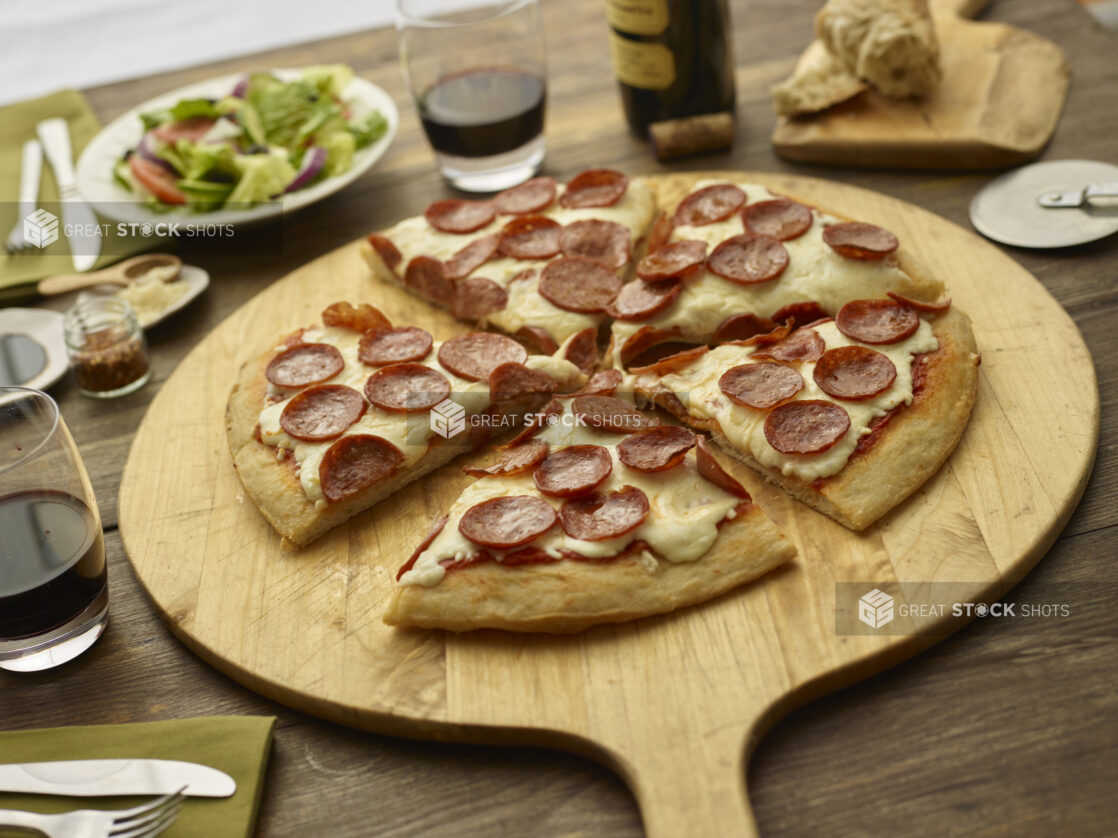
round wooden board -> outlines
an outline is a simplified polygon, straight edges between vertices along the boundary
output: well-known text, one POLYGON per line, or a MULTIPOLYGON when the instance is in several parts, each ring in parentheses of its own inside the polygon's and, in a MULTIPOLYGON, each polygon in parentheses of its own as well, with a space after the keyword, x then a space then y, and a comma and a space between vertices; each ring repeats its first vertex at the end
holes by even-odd
MULTIPOLYGON (((923 633, 836 633, 836 582, 949 582, 969 602, 996 599, 1029 570, 1053 542, 1083 492, 1097 446, 1099 401, 1091 358, 1070 318, 1030 275, 995 247, 939 217, 886 196, 821 180, 759 173, 734 173, 733 178, 749 180, 893 230, 914 258, 945 282, 956 304, 971 315, 982 359, 976 411, 953 457, 916 495, 865 533, 856 534, 784 496, 740 466, 733 470, 800 550, 793 564, 716 601, 661 617, 559 637, 480 632, 461 635, 391 630, 379 620, 398 566, 466 482, 456 461, 300 551, 283 545, 247 498, 232 467, 224 432, 224 406, 238 367, 282 334, 316 319, 322 307, 338 299, 374 301, 396 322, 419 324, 442 338, 464 329, 447 315, 371 277, 353 243, 300 268, 245 305, 194 348, 155 398, 134 440, 120 491, 120 530, 137 575, 176 634, 209 663, 256 691, 299 709, 356 727, 395 734, 474 741, 547 744, 591 754, 615 767, 633 788, 650 835, 756 834, 745 790, 745 759, 767 727, 794 706, 904 659, 956 627, 936 618, 922 624, 923 633)), ((660 192, 672 191, 673 179, 651 177, 647 181, 660 192)))

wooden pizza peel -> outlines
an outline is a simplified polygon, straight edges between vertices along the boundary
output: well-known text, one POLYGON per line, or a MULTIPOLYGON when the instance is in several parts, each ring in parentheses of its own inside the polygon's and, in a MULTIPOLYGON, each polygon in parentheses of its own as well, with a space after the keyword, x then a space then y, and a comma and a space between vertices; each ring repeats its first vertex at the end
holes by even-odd
POLYGON ((421 325, 442 339, 465 330, 447 315, 370 276, 355 241, 292 272, 236 311, 193 350, 159 391, 135 437, 120 487, 120 531, 138 577, 173 632, 206 661, 248 687, 295 708, 347 725, 397 735, 491 743, 543 744, 588 754, 614 767, 634 791, 650 836, 756 835, 746 787, 746 760, 771 724, 798 705, 895 664, 960 626, 947 616, 880 629, 844 629, 835 613, 850 611, 841 591, 906 583, 951 583, 956 594, 976 603, 998 598, 1040 559, 1062 529, 1084 489, 1097 446, 1099 402, 1091 358, 1070 318, 1034 278, 1002 252, 976 236, 916 206, 855 187, 781 174, 732 173, 733 180, 749 180, 893 230, 915 259, 946 282, 956 305, 971 315, 982 357, 977 407, 956 452, 922 490, 863 534, 853 533, 775 490, 743 467, 731 468, 800 550, 792 564, 715 601, 668 615, 562 637, 482 632, 463 634, 392 630, 380 621, 398 567, 469 479, 454 462, 301 550, 283 544, 248 500, 234 471, 224 434, 224 406, 239 365, 287 331, 316 319, 324 306, 339 299, 375 302, 394 322, 421 325))

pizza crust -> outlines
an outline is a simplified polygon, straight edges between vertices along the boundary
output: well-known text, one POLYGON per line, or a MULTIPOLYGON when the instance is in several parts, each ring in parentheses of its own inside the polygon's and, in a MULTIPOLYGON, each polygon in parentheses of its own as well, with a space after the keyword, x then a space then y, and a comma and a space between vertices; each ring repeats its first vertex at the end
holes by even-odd
POLYGON ((954 449, 965 428, 976 399, 979 357, 968 317, 954 307, 930 321, 941 347, 930 355, 924 388, 910 406, 901 408, 867 452, 854 454, 838 474, 821 480, 820 487, 762 464, 730 443, 716 420, 691 417, 676 396, 659 385, 655 375, 639 377, 636 384, 638 393, 694 427, 709 431, 718 445, 789 494, 853 530, 862 531, 907 498, 938 470, 954 449))
POLYGON ((508 567, 491 560, 448 572, 441 582, 431 587, 413 585, 397 587, 383 620, 392 626, 465 631, 484 627, 525 632, 572 633, 598 623, 626 621, 671 611, 708 600, 763 575, 795 555, 795 547, 786 540, 758 507, 752 506, 720 526, 718 538, 708 552, 694 562, 674 563, 658 557, 655 570, 650 571, 636 554, 604 562, 562 560, 558 562, 508 567))

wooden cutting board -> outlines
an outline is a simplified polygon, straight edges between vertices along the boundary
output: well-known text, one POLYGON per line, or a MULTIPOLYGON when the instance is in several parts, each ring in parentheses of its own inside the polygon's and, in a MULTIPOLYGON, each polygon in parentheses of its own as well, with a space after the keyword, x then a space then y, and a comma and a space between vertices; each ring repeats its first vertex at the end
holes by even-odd
MULTIPOLYGON (((325 305, 339 299, 372 300, 398 322, 422 324, 441 338, 463 330, 446 315, 371 277, 353 243, 301 267, 239 309, 197 346, 158 392, 136 436, 120 486, 120 531, 137 575, 173 631, 205 660, 250 688, 296 708, 348 725, 400 735, 487 742, 546 744, 589 754, 613 766, 634 789, 649 833, 656 836, 755 835, 745 787, 745 760, 767 727, 795 706, 900 661, 933 642, 935 637, 881 632, 836 634, 836 581, 859 582, 865 591, 892 582, 952 582, 961 599, 977 602, 999 597, 1046 553, 1083 491, 1097 444, 1099 403, 1091 358, 1070 318, 1030 275, 995 247, 924 210, 879 194, 821 180, 755 173, 736 175, 890 228, 928 269, 947 280, 955 303, 972 315, 983 360, 976 412, 954 456, 919 493, 864 534, 854 534, 766 485, 741 466, 733 470, 801 551, 793 564, 718 600, 676 614, 559 637, 481 632, 461 635, 390 630, 379 620, 399 565, 467 481, 457 461, 302 550, 285 547, 244 495, 226 447, 222 411, 239 365, 285 332, 315 319, 325 305)), ((922 626, 941 635, 958 627, 934 618, 922 626)))
POLYGON ((1070 70, 1061 49, 1046 38, 1002 23, 976 22, 964 19, 980 12, 987 0, 931 0, 941 53, 942 79, 934 93, 921 100, 896 100, 870 90, 819 114, 794 118, 778 117, 771 139, 777 153, 790 160, 851 166, 974 170, 1014 165, 1036 157, 1054 132, 1066 96, 1070 70))

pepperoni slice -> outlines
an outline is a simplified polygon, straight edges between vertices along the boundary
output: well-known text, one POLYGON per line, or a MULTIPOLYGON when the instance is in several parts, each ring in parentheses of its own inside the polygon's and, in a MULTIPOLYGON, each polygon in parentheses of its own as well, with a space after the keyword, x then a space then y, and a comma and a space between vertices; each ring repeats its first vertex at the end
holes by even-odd
POLYGON ((754 353, 753 358, 769 358, 773 360, 786 362, 817 361, 823 354, 825 350, 825 343, 821 336, 815 331, 810 329, 802 329, 793 333, 788 337, 770 346, 762 351, 754 353))
POLYGON ((462 279, 455 283, 455 289, 451 310, 456 318, 471 321, 480 321, 495 312, 502 310, 507 306, 508 296, 506 290, 489 278, 476 276, 462 279))
POLYGON ((623 196, 627 188, 629 181, 625 175, 617 171, 608 169, 590 169, 579 174, 570 180, 559 200, 562 207, 569 208, 603 207, 615 205, 623 196))
POLYGON ((549 446, 547 442, 529 442, 513 447, 504 453, 500 461, 486 468, 463 466, 463 472, 475 477, 500 476, 514 476, 528 471, 536 467, 548 454, 549 446))
POLYGON ((541 176, 505 190, 495 196, 491 201, 500 214, 520 215, 539 212, 547 207, 554 201, 556 192, 556 180, 551 177, 541 176))
POLYGON ((598 493, 566 500, 560 509, 559 518, 563 530, 573 538, 588 541, 598 541, 620 537, 634 530, 645 520, 650 508, 647 496, 637 487, 626 485, 621 489, 604 496, 598 493))
POLYGON ((719 389, 732 401, 740 405, 760 410, 765 410, 796 395, 804 388, 804 382, 800 373, 792 367, 775 363, 762 362, 740 365, 732 368, 723 373, 719 380, 719 389))
POLYGON ((471 233, 491 223, 497 214, 493 203, 486 201, 473 201, 457 199, 448 199, 434 202, 424 211, 424 216, 431 225, 442 232, 457 234, 471 233))
POLYGON ((816 301, 807 301, 787 305, 774 312, 772 319, 777 322, 784 322, 789 319, 793 319, 793 329, 798 329, 831 316, 816 301))
POLYGON ((362 335, 358 347, 358 358, 362 363, 372 366, 383 366, 391 364, 423 360, 431 351, 433 340, 429 332, 417 327, 410 326, 378 331, 370 331, 362 335))
POLYGON ((439 363, 453 374, 465 379, 475 381, 487 380, 491 372, 500 365, 509 362, 525 363, 529 354, 525 348, 510 337, 487 332, 471 332, 450 339, 441 345, 437 355, 439 363))
POLYGON ((558 345, 548 332, 540 327, 530 326, 523 326, 513 336, 523 343, 527 344, 529 349, 534 349, 540 354, 553 355, 558 349, 558 345))
POLYGON ((882 353, 862 346, 852 345, 829 349, 818 360, 813 371, 813 377, 817 385, 826 393, 834 397, 849 400, 863 400, 871 398, 891 387, 896 377, 896 368, 892 361, 882 353))
POLYGON ((671 217, 664 212, 660 212, 657 217, 652 227, 649 235, 647 253, 652 254, 669 243, 674 229, 671 217))
POLYGON ((650 325, 646 325, 637 330, 634 334, 625 340, 620 349, 620 360, 626 366, 641 357, 650 349, 659 344, 667 342, 680 335, 681 331, 678 326, 667 329, 661 329, 650 325))
POLYGON ((949 309, 951 304, 951 298, 941 301, 929 302, 913 299, 892 291, 888 291, 887 296, 900 303, 916 310, 931 313, 941 313, 949 309))
POLYGON ((803 235, 813 224, 813 216, 809 208, 797 202, 784 198, 764 201, 746 206, 741 212, 746 231, 770 236, 781 241, 793 239, 803 235))
POLYGON ((753 335, 752 337, 739 341, 733 341, 732 343, 743 345, 749 345, 766 346, 778 343, 786 338, 792 331, 792 321, 788 320, 783 324, 778 326, 771 331, 766 333, 753 335))
POLYGON ((549 454, 536 470, 533 476, 534 483, 541 493, 557 497, 572 497, 593 491, 608 477, 612 469, 612 457, 605 447, 598 445, 572 445, 549 454))
POLYGON ((554 393, 558 383, 547 373, 529 368, 522 363, 508 362, 495 367, 489 375, 488 380, 491 401, 507 400, 532 395, 545 394, 549 396, 554 393))
POLYGON ((517 495, 489 499, 473 506, 464 513, 459 522, 459 530, 464 537, 479 545, 497 549, 509 549, 518 547, 544 534, 555 525, 557 518, 554 508, 544 500, 535 496, 517 495))
POLYGON ((830 448, 844 436, 850 426, 849 414, 841 406, 823 400, 799 400, 780 405, 774 409, 765 417, 764 432, 770 445, 779 452, 787 454, 810 454, 822 452, 830 448))
POLYGON ((304 343, 290 347, 272 358, 265 369, 265 376, 275 386, 285 388, 298 388, 321 383, 333 377, 344 369, 345 363, 341 353, 332 345, 321 343, 304 343))
POLYGON ((877 226, 860 222, 845 222, 824 226, 822 240, 843 257, 858 260, 876 260, 881 259, 898 248, 899 242, 896 236, 889 231, 877 226))
POLYGON ((387 411, 401 413, 427 411, 450 396, 450 381, 438 370, 417 363, 401 363, 384 367, 370 376, 365 383, 364 392, 369 402, 387 411))
POLYGON ((746 194, 739 188, 731 184, 716 184, 699 190, 688 195, 675 210, 673 221, 674 227, 687 226, 701 226, 721 221, 731 216, 743 206, 746 200, 746 194))
POLYGON ((565 359, 575 365, 581 372, 589 374, 596 364, 598 355, 597 340, 598 336, 597 327, 588 327, 575 334, 567 343, 564 354, 565 359))
POLYGON ((550 258, 559 253, 561 225, 557 221, 544 216, 530 215, 516 218, 508 222, 502 229, 498 248, 501 254, 510 258, 524 260, 550 258))
POLYGON ((356 306, 348 302, 331 303, 322 313, 322 319, 325 326, 345 328, 361 333, 372 330, 391 329, 391 324, 387 317, 378 309, 368 303, 363 303, 356 306))
POLYGON ((629 372, 636 375, 650 373, 661 375, 681 369, 689 365, 709 351, 709 346, 694 346, 659 357, 647 364, 629 367, 629 372))
POLYGON ((454 295, 454 284, 446 278, 443 262, 428 256, 421 255, 415 257, 408 263, 404 276, 404 285, 429 300, 445 305, 450 305, 454 295))
POLYGON ((490 234, 474 240, 453 254, 450 259, 444 262, 444 274, 447 279, 456 280, 464 278, 491 258, 497 250, 500 239, 500 234, 490 234))
POLYGON ((573 222, 565 226, 560 233, 560 249, 565 256, 578 256, 596 260, 610 268, 619 269, 629 261, 631 254, 631 243, 629 229, 616 222, 597 219, 586 219, 573 222))
POLYGON ((637 432, 629 436, 617 445, 618 458, 628 467, 643 472, 655 472, 667 470, 682 462, 686 454, 696 443, 696 436, 688 429, 673 425, 662 425, 637 432))
POLYGON ((727 317, 716 329, 713 338, 714 343, 719 344, 734 341, 743 341, 757 335, 769 333, 776 328, 776 323, 772 320, 758 316, 752 313, 743 313, 727 317))
POLYGON ((394 474, 405 459, 403 453, 389 441, 379 436, 367 434, 353 434, 341 438, 334 442, 324 454, 319 466, 320 487, 327 501, 334 502, 344 500, 394 474))
POLYGON ((788 254, 782 243, 772 237, 750 233, 732 237, 719 244, 710 255, 707 264, 710 271, 733 282, 748 285, 774 280, 782 274, 789 262, 788 254))
POLYGON ((748 491, 731 475, 725 470, 710 450, 705 438, 699 434, 697 438, 696 451, 696 463, 699 474, 708 481, 723 490, 746 501, 751 501, 751 497, 748 491))
POLYGON ((386 237, 376 233, 368 235, 367 240, 380 257, 388 269, 394 272, 403 259, 402 254, 391 241, 386 237))
POLYGON ((521 281, 525 281, 534 278, 537 272, 535 269, 528 268, 519 271, 510 278, 509 284, 515 283, 521 281))
POLYGON ((280 426, 289 436, 306 441, 321 441, 337 437, 360 418, 366 410, 366 403, 361 394, 349 387, 338 385, 321 385, 304 390, 292 398, 284 408, 280 417, 280 426))
POLYGON ((850 301, 841 308, 836 316, 836 326, 840 332, 851 339, 870 344, 890 344, 906 339, 916 332, 920 323, 919 316, 914 309, 891 300, 871 299, 850 301))
POLYGON ((613 301, 607 305, 606 312, 615 319, 627 321, 637 321, 648 320, 663 312, 673 304, 681 292, 682 286, 679 280, 651 283, 641 279, 635 279, 623 285, 613 301))
POLYGON ((571 395, 581 395, 592 394, 609 396, 613 394, 622 381, 622 373, 616 369, 609 368, 595 372, 580 389, 577 393, 571 395))
POLYGON ((576 396, 572 402, 572 412, 588 425, 599 430, 620 434, 626 434, 661 424, 658 419, 648 416, 641 412, 632 404, 610 396, 589 394, 576 396))
POLYGON ((702 267, 706 258, 707 245, 704 241, 684 240, 664 245, 650 253, 638 263, 636 271, 638 277, 648 282, 658 282, 692 274, 702 267))
POLYGON ((621 281, 617 274, 596 261, 580 257, 562 257, 548 264, 542 271, 539 286, 539 293, 550 302, 562 309, 580 313, 593 313, 602 311, 617 294, 621 286, 621 281))
POLYGON ((445 515, 435 522, 432 527, 422 541, 409 558, 399 569, 396 576, 396 580, 399 581, 405 573, 411 570, 419 557, 431 544, 440 533, 450 517, 445 515))
POLYGON ((523 427, 518 434, 505 444, 496 447, 501 450, 509 449, 522 444, 539 432, 546 425, 553 425, 557 423, 557 418, 563 411, 562 405, 557 399, 552 398, 537 412, 526 416, 523 427))

